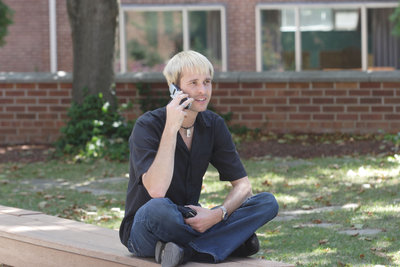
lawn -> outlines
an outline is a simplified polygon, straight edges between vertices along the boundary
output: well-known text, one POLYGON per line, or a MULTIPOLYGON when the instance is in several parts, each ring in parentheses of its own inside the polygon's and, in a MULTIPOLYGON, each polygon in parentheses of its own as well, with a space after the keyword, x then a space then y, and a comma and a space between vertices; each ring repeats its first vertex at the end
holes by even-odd
MULTIPOLYGON (((243 161, 253 185, 253 193, 265 191, 274 193, 280 205, 279 217, 257 231, 262 247, 255 257, 287 262, 302 266, 400 266, 400 157, 376 156, 362 156, 358 157, 333 157, 309 159, 279 158, 268 157, 243 161)), ((112 162, 102 160, 76 164, 71 161, 51 161, 25 164, 19 163, 0 163, 0 204, 34 210, 39 210, 49 214, 115 229, 118 228, 123 215, 125 195, 127 184, 128 163, 112 162)), ((218 182, 218 173, 211 166, 205 175, 201 202, 202 206, 211 207, 220 203, 230 188, 229 184, 218 182)))

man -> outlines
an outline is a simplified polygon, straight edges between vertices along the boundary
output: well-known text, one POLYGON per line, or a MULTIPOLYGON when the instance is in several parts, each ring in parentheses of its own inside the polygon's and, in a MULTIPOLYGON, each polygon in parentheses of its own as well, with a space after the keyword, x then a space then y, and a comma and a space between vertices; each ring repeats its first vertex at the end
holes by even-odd
POLYGON ((260 227, 275 217, 278 211, 278 205, 273 195, 267 192, 252 196, 250 183, 232 140, 231 136, 222 118, 207 109, 212 93, 213 66, 205 56, 193 51, 185 51, 179 53, 170 59, 163 72, 169 85, 173 84, 181 89, 167 106, 145 113, 137 120, 130 139, 130 178, 127 194, 125 213, 120 230, 121 241, 134 255, 142 257, 155 257, 156 262, 161 263, 163 267, 176 266, 189 260, 219 262, 230 256, 248 256, 257 252, 259 248, 258 239, 254 233, 260 227), (210 163, 217 169, 222 181, 229 181, 232 186, 222 205, 209 209, 200 206, 199 201, 203 177, 210 163), (194 217, 184 218, 181 211, 184 206, 192 208, 194 217))

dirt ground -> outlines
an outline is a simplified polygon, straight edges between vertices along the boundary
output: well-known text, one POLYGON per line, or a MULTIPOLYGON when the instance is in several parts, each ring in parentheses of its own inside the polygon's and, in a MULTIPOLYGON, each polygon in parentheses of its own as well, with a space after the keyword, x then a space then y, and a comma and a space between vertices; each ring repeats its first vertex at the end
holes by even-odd
MULTIPOLYGON (((360 155, 387 155, 395 153, 394 146, 389 142, 385 141, 382 137, 372 136, 354 136, 332 135, 284 135, 280 136, 268 136, 256 141, 241 141, 237 147, 242 158, 247 159, 257 157, 266 157, 264 156, 279 157, 307 158, 351 155, 355 156, 360 155)), ((19 145, 17 146, 0 146, 0 163, 11 162, 20 162, 25 163, 49 160, 52 156, 54 150, 51 146, 41 145, 19 145)))

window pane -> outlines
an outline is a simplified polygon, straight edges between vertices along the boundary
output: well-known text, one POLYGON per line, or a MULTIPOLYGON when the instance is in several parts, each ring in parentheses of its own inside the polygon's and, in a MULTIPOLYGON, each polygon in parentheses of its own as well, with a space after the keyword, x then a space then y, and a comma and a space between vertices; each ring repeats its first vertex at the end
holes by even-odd
POLYGON ((261 15, 262 57, 262 70, 267 71, 275 70, 282 71, 295 70, 295 52, 294 13, 294 9, 285 9, 283 10, 262 10, 261 15))
POLYGON ((391 34, 393 27, 392 23, 389 21, 389 17, 395 10, 391 8, 381 8, 377 9, 368 9, 368 68, 374 70, 389 70, 400 69, 400 38, 396 37, 391 34))
POLYGON ((341 69, 361 69, 361 36, 360 13, 360 9, 337 9, 305 8, 300 10, 302 53, 302 70, 318 70, 341 69))
POLYGON ((125 24, 127 55, 127 72, 152 71, 162 71, 168 59, 178 52, 183 50, 182 23, 182 13, 178 11, 152 12, 154 11, 127 11, 125 24))
POLYGON ((222 68, 222 62, 221 39, 221 18, 220 11, 189 11, 189 29, 190 49, 197 51, 203 54, 212 62, 215 69, 220 71, 222 68))

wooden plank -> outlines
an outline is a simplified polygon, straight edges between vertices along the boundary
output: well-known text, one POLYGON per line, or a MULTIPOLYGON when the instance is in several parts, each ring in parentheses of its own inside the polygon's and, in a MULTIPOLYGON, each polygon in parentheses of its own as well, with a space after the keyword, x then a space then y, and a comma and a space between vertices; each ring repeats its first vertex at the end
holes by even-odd
MULTIPOLYGON (((15 266, 94 266, 98 267, 105 266, 141 266, 148 267, 159 266, 153 259, 139 258, 132 256, 128 251, 120 242, 117 231, 83 223, 38 213, 0 206, 0 263, 15 266)), ((220 267, 235 267, 244 266, 257 267, 261 266, 284 267, 293 266, 293 265, 277 262, 263 260, 254 258, 231 258, 217 265, 220 267)), ((190 267, 196 267, 210 265, 208 264, 191 262, 184 265, 190 267)))

